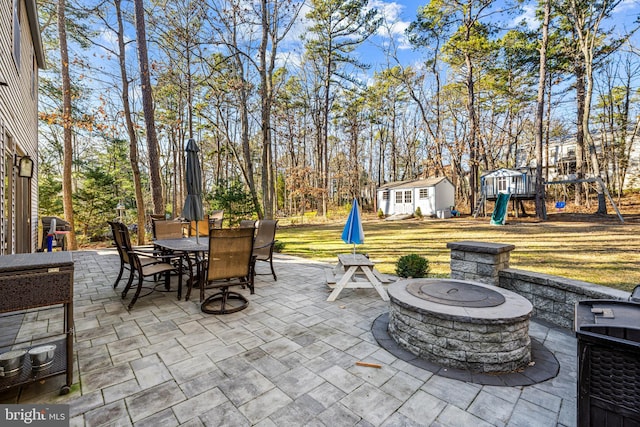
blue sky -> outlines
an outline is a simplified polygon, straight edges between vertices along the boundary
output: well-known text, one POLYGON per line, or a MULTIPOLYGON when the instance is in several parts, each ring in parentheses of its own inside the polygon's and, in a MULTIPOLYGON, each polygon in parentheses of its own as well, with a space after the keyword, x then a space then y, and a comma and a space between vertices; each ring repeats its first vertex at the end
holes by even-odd
MULTIPOLYGON (((372 69, 377 70, 384 68, 384 64, 376 61, 384 61, 384 57, 379 48, 381 44, 389 42, 389 37, 394 37, 399 55, 405 64, 418 60, 421 54, 411 49, 404 36, 404 31, 416 17, 418 8, 427 4, 427 0, 404 0, 394 1, 370 0, 369 6, 375 8, 385 16, 386 21, 390 23, 390 33, 385 29, 381 29, 378 36, 373 38, 362 50, 364 57, 368 60, 373 60, 372 69)), ((616 9, 611 19, 602 24, 606 27, 613 25, 614 31, 620 34, 632 27, 634 22, 640 14, 640 0, 622 0, 616 9)), ((522 7, 522 12, 514 15, 504 23, 508 26, 515 26, 518 21, 526 20, 531 28, 536 28, 540 25, 535 18, 535 9, 538 1, 525 1, 522 7)), ((496 7, 502 7, 500 0, 496 7)), ((640 39, 640 35, 636 34, 636 40, 640 39)))
MULTIPOLYGON (((395 1, 375 0, 370 0, 369 6, 378 10, 385 18, 387 25, 379 30, 377 34, 364 44, 357 52, 361 61, 369 64, 371 68, 360 76, 364 80, 370 79, 373 72, 382 70, 396 64, 392 62, 388 63, 384 53, 384 49, 392 39, 402 64, 407 65, 422 64, 425 55, 421 52, 413 50, 406 40, 404 33, 409 24, 415 20, 418 8, 429 3, 424 0, 399 0, 395 1)), ((300 56, 303 52, 301 37, 308 28, 304 18, 310 7, 305 5, 298 16, 298 20, 287 37, 287 42, 280 45, 279 54, 282 62, 286 61, 295 64, 300 62, 300 56)), ((617 31, 622 31, 630 26, 640 13, 640 0, 623 0, 617 9, 613 20, 608 25, 613 22, 617 31)), ((534 18, 534 12, 537 1, 525 1, 522 13, 512 17, 506 24, 515 26, 515 22, 524 19, 532 26, 538 25, 534 18)), ((115 41, 113 33, 105 32, 101 40, 106 44, 114 47, 115 41)), ((135 45, 131 43, 128 47, 130 59, 135 56, 135 51, 131 50, 135 45)), ((108 68, 116 64, 104 65, 108 68)), ((640 37, 639 33, 636 38, 640 37)))

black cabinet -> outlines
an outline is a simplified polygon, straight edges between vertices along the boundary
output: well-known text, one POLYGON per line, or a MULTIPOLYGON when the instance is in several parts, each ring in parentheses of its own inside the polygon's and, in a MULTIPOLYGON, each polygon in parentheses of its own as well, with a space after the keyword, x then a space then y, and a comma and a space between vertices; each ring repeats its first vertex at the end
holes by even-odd
POLYGON ((28 316, 33 310, 58 309, 63 311, 62 329, 48 337, 38 339, 36 344, 31 341, 20 342, 16 340, 0 349, 1 353, 17 348, 32 348, 47 344, 55 344, 56 348, 53 363, 45 369, 32 369, 31 362, 28 353, 24 358, 24 362, 19 374, 12 376, 0 376, 0 389, 5 389, 40 380, 56 375, 66 374, 66 382, 61 390, 61 394, 67 393, 73 381, 73 281, 74 267, 71 252, 52 252, 48 253, 21 254, 0 256, 0 315, 5 319, 10 316, 28 316))
POLYGON ((578 341, 578 426, 604 427, 608 426, 625 427, 640 427, 640 303, 612 300, 590 300, 580 302, 576 305, 575 318, 575 328, 578 341))

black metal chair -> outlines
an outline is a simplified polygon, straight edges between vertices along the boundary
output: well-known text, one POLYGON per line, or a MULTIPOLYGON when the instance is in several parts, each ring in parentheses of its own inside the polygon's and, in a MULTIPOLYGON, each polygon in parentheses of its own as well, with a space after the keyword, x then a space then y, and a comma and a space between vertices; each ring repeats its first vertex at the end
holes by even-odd
MULTIPOLYGON (((131 269, 138 275, 138 281, 135 293, 127 308, 131 310, 139 297, 143 288, 143 283, 145 278, 151 276, 158 277, 158 275, 163 274, 164 278, 165 290, 170 291, 170 281, 171 273, 178 273, 179 269, 173 263, 169 262, 173 257, 159 257, 154 263, 144 263, 141 258, 145 256, 135 251, 129 251, 128 253, 131 264, 131 269), (162 260, 164 258, 167 260, 162 260)), ((131 287, 131 280, 124 289, 121 296, 124 299, 131 287)), ((181 281, 182 277, 178 275, 178 280, 181 281)), ((151 291, 155 289, 154 287, 151 291)))
POLYGON ((269 263, 274 280, 278 280, 273 266, 273 250, 276 242, 275 237, 277 226, 277 220, 260 220, 258 223, 253 250, 253 254, 257 262, 258 261, 264 261, 269 263))
MULTIPOLYGON (((129 311, 140 296, 144 279, 150 276, 154 276, 154 281, 157 280, 160 274, 164 274, 164 279, 165 290, 170 291, 170 273, 179 273, 179 268, 172 262, 178 258, 172 255, 163 255, 153 251, 147 251, 135 250, 131 244, 128 228, 124 224, 117 222, 108 222, 112 229, 115 244, 119 254, 121 263, 119 273, 114 285, 114 290, 122 277, 125 268, 129 269, 129 277, 126 285, 121 294, 123 300, 133 285, 134 274, 138 276, 138 282, 134 296, 128 306, 129 311)), ((182 277, 178 276, 180 289, 182 277)))
MULTIPOLYGON (((125 269, 129 271, 129 276, 127 284, 129 287, 133 280, 133 273, 131 270, 131 261, 128 252, 134 249, 131 243, 129 234, 125 224, 119 222, 109 221, 108 222, 112 231, 113 239, 115 245, 120 259, 119 273, 113 285, 114 290, 118 285, 123 276, 125 269)), ((156 262, 154 256, 157 254, 152 250, 147 252, 147 255, 140 258, 140 261, 144 264, 148 264, 156 262)), ((142 251, 142 248, 136 248, 137 250, 142 251)))
POLYGON ((225 314, 239 311, 247 307, 249 303, 246 297, 237 292, 230 291, 228 287, 235 286, 248 287, 252 295, 254 291, 253 271, 254 261, 252 254, 254 238, 254 230, 249 228, 239 228, 235 229, 210 229, 208 257, 206 261, 206 282, 200 285, 200 292, 201 310, 206 313, 213 314, 225 314), (219 289, 218 291, 204 299, 206 287, 219 289))

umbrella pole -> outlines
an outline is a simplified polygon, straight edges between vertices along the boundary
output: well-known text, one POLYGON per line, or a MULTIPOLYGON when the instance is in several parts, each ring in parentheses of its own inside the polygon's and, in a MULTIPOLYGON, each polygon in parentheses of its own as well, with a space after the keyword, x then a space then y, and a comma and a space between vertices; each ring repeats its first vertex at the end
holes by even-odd
POLYGON ((199 233, 198 226, 199 221, 196 220, 196 243, 199 244, 199 233))

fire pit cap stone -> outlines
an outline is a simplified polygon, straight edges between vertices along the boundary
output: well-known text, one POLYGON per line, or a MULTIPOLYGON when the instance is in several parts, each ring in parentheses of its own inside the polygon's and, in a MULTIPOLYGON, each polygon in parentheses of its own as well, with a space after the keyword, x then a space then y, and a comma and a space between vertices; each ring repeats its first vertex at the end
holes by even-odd
POLYGON ((497 255, 505 252, 509 252, 515 249, 515 245, 490 242, 472 241, 460 241, 456 242, 447 242, 447 248, 452 250, 493 254, 497 255))
POLYGON ((530 318, 533 308, 531 302, 517 293, 495 286, 469 280, 441 279, 403 279, 389 285, 388 292, 392 304, 396 304, 402 307, 408 308, 417 312, 449 320, 463 319, 468 322, 482 324, 487 322, 500 323, 503 319, 511 322, 530 318), (492 307, 469 307, 443 304, 419 298, 408 291, 408 285, 416 282, 422 285, 434 284, 443 280, 477 286, 489 289, 498 292, 504 296, 505 303, 492 307))

